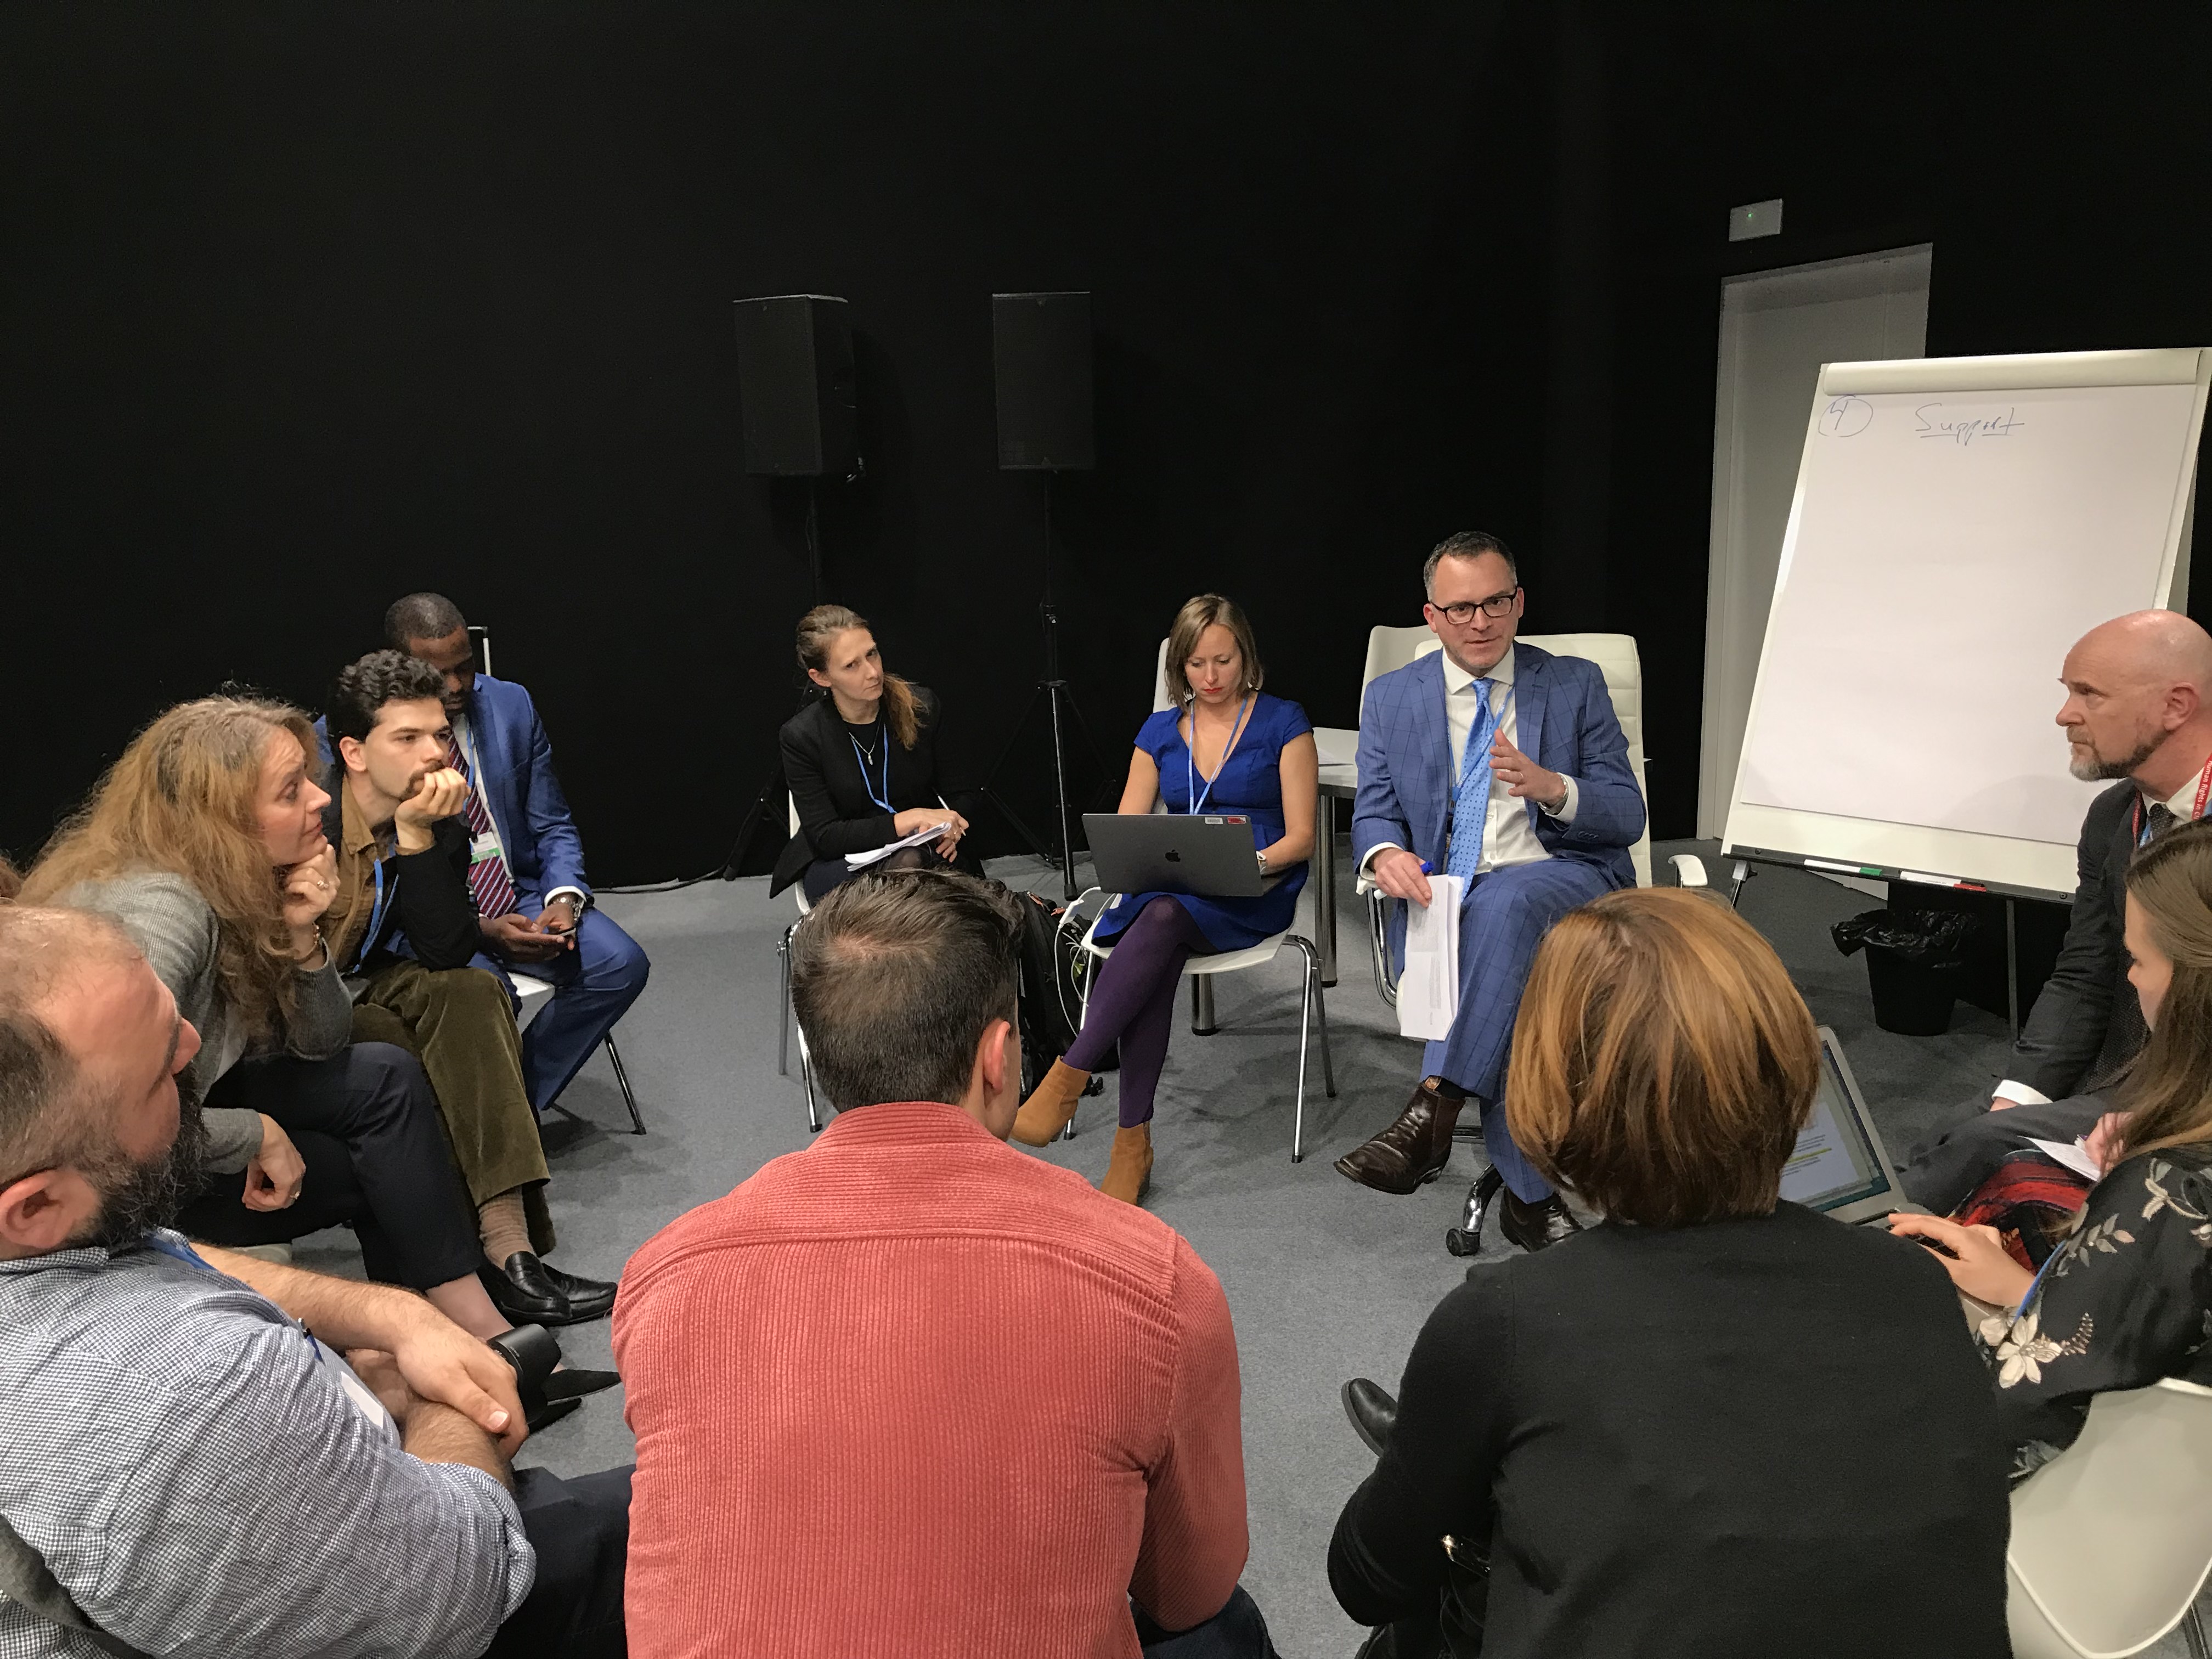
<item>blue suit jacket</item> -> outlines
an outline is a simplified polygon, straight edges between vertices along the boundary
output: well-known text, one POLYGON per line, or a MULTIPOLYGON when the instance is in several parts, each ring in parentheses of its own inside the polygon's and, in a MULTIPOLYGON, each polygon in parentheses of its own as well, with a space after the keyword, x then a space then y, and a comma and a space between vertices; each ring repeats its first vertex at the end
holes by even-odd
MULTIPOLYGON (((521 685, 477 673, 468 713, 476 761, 482 764, 477 784, 493 820, 519 890, 540 901, 551 890, 573 886, 588 895, 580 838, 552 766, 550 744, 528 692, 521 685)), ((324 720, 315 721, 325 768, 337 764, 324 720)))
POLYGON ((572 886, 589 894, 580 839, 553 767, 550 744, 530 695, 522 685, 477 673, 467 714, 476 762, 480 767, 477 785, 492 817, 518 887, 540 899, 552 889, 572 886))
MULTIPOLYGON (((1517 746, 1541 766, 1575 779, 1579 799, 1572 824, 1557 824, 1530 802, 1526 806, 1539 841, 1553 857, 1590 862, 1607 871, 1617 888, 1634 885, 1635 875, 1629 851, 1644 830, 1644 804, 1628 759, 1628 747, 1597 665, 1516 641, 1514 648, 1517 746)), ((1440 871, 1446 866, 1446 833, 1454 791, 1441 651, 1375 679, 1367 689, 1360 719, 1358 787, 1352 829, 1355 865, 1384 842, 1404 846, 1440 871)))

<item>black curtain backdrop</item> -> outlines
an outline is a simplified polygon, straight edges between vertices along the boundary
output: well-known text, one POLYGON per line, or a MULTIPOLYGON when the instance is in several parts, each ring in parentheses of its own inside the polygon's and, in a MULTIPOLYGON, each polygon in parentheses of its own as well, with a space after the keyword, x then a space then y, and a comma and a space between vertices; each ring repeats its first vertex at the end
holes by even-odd
MULTIPOLYGON (((1534 486, 1540 273, 1516 253, 1540 206, 1542 151, 1479 118, 1542 96, 1496 71, 1495 9, 1484 7, 528 4, 9 8, 0 13, 0 413, 10 653, 20 680, 58 688, 0 778, 0 845, 27 854, 147 717, 234 677, 313 703, 401 592, 434 586, 494 630, 496 666, 537 696, 601 882, 656 878, 719 865, 796 700, 791 626, 809 603, 799 490, 743 476, 731 300, 766 292, 832 292, 852 302, 867 478, 823 494, 830 594, 872 617, 890 665, 943 694, 951 784, 979 784, 1039 675, 1040 478, 996 471, 988 296, 994 289, 1089 289, 1096 294, 1100 470, 1057 485, 1066 666, 1113 770, 1146 711, 1156 643, 1186 596, 1218 588, 1248 605, 1278 689, 1326 722, 1352 724, 1367 628, 1418 617, 1419 562, 1438 533, 1466 523, 1527 535, 1540 512, 1534 486)), ((1032 791, 1045 773, 1041 742, 1016 769, 1032 791)))
MULTIPOLYGON (((1491 528, 1522 551, 1531 630, 1620 628, 1643 644, 1656 831, 1687 834, 1694 814, 1717 299, 1723 275, 1932 240, 1931 354, 2212 343, 2205 15, 2197 8, 1969 12, 1866 4, 1090 3, 61 5, 0 8, 0 600, 22 723, 0 769, 0 847, 28 854, 139 725, 168 702, 242 679, 313 704, 400 592, 435 586, 495 631, 498 667, 537 695, 601 883, 690 874, 720 865, 797 696, 790 626, 808 603, 801 489, 744 476, 730 300, 788 290, 842 294, 852 303, 867 477, 823 496, 830 595, 871 616, 891 665, 943 694, 950 784, 980 785, 1038 676, 1040 479, 996 471, 988 296, 994 289, 1094 291, 1100 468, 1055 485, 1066 670, 1116 775, 1175 606, 1212 588, 1249 606, 1276 689, 1323 723, 1351 726, 1369 626, 1418 620, 1419 559, 1449 530, 1491 528), (1785 234, 1730 246, 1728 207, 1781 195, 1785 234)), ((1040 799, 1044 750, 1033 741, 1015 768, 1016 796, 1040 799)))

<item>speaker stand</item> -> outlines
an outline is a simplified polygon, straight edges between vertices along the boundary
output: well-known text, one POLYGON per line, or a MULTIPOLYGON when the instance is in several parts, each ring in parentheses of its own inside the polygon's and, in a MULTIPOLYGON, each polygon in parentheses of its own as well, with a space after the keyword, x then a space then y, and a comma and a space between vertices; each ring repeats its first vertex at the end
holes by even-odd
MULTIPOLYGON (((747 810, 720 875, 726 880, 738 880, 742 860, 760 826, 773 807, 775 797, 785 791, 786 781, 780 759, 747 810)), ((823 604, 823 568, 819 525, 819 475, 806 476, 806 507, 804 533, 810 576, 811 605, 823 604)))
POLYGON ((1102 775, 1105 769, 1103 760, 1069 684, 1060 673, 1058 644, 1059 619, 1053 595, 1052 471, 1043 471, 1042 598, 1040 605, 1045 669, 1008 740, 994 763, 982 788, 1027 845, 1039 857, 1059 865, 1062 874, 1064 898, 1072 902, 1077 896, 1073 828, 1074 811, 1069 796, 1066 752, 1068 726, 1079 732, 1102 775), (1048 709, 1058 838, 1057 853, 1033 830, 1001 793, 996 781, 1018 747, 1040 696, 1045 700, 1048 709))

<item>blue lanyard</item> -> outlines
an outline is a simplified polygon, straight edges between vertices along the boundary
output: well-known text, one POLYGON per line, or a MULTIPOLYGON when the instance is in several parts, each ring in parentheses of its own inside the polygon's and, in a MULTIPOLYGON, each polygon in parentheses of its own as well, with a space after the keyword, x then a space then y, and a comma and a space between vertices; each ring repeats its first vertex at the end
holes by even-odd
POLYGON ((363 936, 355 957, 356 963, 360 961, 374 947, 388 897, 384 861, 379 859, 373 861, 374 894, 372 914, 368 930, 363 936))
POLYGON ((868 763, 866 753, 848 730, 848 739, 852 744, 866 789, 872 803, 887 813, 895 813, 889 799, 890 793, 888 778, 890 738, 887 724, 878 729, 884 746, 882 769, 882 792, 879 795, 868 771, 868 763))
POLYGON ((2029 1288, 2013 1311, 2011 1317, 2015 1322, 2024 1314, 2039 1292, 2045 1279, 2053 1266, 2067 1250, 2070 1243, 2069 1240, 2062 1243, 2045 1260, 2032 1281, 2029 1288))
POLYGON ((1188 815, 1195 816, 1201 811, 1215 784, 1225 770, 1231 753, 1238 739, 1246 711, 1252 702, 1249 695, 1239 706, 1237 715, 1232 725, 1230 743, 1214 775, 1206 780, 1205 792, 1197 792, 1195 785, 1194 746, 1197 732, 1194 703, 1191 712, 1192 733, 1186 748, 1187 798, 1190 803, 1188 811, 1188 815))

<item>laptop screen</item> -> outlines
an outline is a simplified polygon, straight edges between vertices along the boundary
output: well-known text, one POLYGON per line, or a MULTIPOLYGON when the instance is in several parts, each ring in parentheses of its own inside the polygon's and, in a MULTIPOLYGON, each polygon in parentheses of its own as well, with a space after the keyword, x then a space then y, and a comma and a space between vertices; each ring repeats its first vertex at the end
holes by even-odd
POLYGON ((1830 1041, 1821 1039, 1820 1082, 1811 1115, 1782 1174, 1780 1194, 1782 1199, 1825 1212, 1892 1192, 1892 1182, 1874 1150, 1830 1041))

